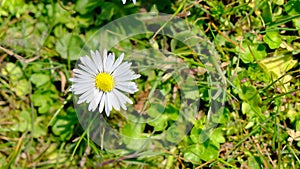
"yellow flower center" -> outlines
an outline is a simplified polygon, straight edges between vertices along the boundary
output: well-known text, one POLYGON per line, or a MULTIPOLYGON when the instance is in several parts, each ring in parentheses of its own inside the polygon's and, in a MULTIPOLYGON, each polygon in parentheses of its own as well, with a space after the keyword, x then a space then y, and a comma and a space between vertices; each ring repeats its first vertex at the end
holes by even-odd
POLYGON ((100 73, 96 76, 95 81, 96 87, 101 90, 105 92, 108 92, 112 90, 114 86, 114 81, 113 77, 109 74, 105 73, 100 73))

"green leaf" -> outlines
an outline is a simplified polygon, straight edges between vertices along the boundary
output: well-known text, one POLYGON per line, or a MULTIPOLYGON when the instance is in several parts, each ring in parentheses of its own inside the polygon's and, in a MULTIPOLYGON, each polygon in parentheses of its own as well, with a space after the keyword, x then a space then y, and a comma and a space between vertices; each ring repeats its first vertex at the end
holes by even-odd
POLYGON ((284 4, 284 0, 275 0, 275 4, 279 5, 283 5, 284 4))
POLYGON ((209 141, 205 142, 205 143, 200 145, 200 150, 199 155, 202 160, 207 161, 212 160, 218 158, 219 150, 216 146, 209 141))
POLYGON ((33 133, 33 137, 36 138, 43 136, 45 136, 47 133, 47 129, 45 125, 41 124, 40 125, 40 121, 44 121, 44 117, 37 117, 37 119, 35 119, 35 121, 33 131, 30 131, 33 133))
POLYGON ((122 128, 121 132, 128 137, 132 138, 139 137, 143 130, 144 126, 145 125, 139 124, 128 123, 122 128))
POLYGON ((26 130, 30 130, 31 126, 31 115, 29 111, 25 110, 24 110, 20 112, 19 117, 20 121, 16 124, 16 126, 11 129, 14 130, 22 132, 25 132, 26 130))
POLYGON ((188 147, 184 153, 184 157, 186 157, 189 159, 193 160, 197 162, 200 161, 199 159, 206 161, 212 160, 218 158, 219 153, 219 149, 210 141, 209 140, 201 144, 195 144, 188 147))
POLYGON ((102 5, 103 1, 104 0, 78 0, 80 1, 76 1, 75 10, 79 12, 81 14, 85 14, 90 13, 96 8, 102 5))
POLYGON ((280 37, 280 35, 277 31, 273 31, 271 32, 267 32, 265 36, 263 38, 264 42, 268 44, 271 49, 275 49, 279 47, 281 45, 282 41, 280 37))
POLYGON ((202 128, 197 128, 199 127, 194 126, 191 131, 190 137, 191 139, 194 143, 201 143, 205 142, 208 138, 208 136, 202 128))
POLYGON ((24 96, 30 92, 30 83, 25 79, 21 79, 23 80, 19 80, 17 85, 16 88, 16 95, 19 96, 24 96))
POLYGON ((261 161, 257 158, 253 156, 250 156, 247 161, 247 163, 249 167, 249 168, 254 169, 261 169, 260 164, 261 164, 261 161), (260 162, 258 162, 259 160, 260 162))
POLYGON ((169 142, 176 143, 182 139, 182 138, 185 134, 185 126, 183 125, 172 125, 171 128, 170 126, 166 132, 166 138, 169 142))
POLYGON ((153 126, 155 131, 161 131, 165 130, 166 126, 167 128, 168 122, 166 116, 162 116, 158 118, 147 123, 152 126, 153 126))
POLYGON ((121 132, 123 136, 123 140, 127 147, 127 148, 135 150, 137 150, 145 146, 147 140, 144 135, 143 137, 142 134, 145 126, 144 124, 134 123, 127 123, 121 130, 121 132))
POLYGON ((80 36, 76 35, 73 35, 69 33, 70 34, 66 34, 61 38, 58 41, 55 48, 57 52, 61 55, 61 57, 65 59, 76 60, 80 57, 79 55, 84 45, 84 43, 80 36))
POLYGON ((254 113, 251 108, 250 104, 246 103, 248 102, 243 102, 242 105, 242 113, 246 115, 249 115, 250 116, 254 114, 254 113))
POLYGON ((161 116, 163 113, 165 109, 166 108, 162 105, 158 103, 152 103, 149 109, 147 110, 147 114, 151 117, 156 119, 156 118, 161 116))
POLYGON ((190 99, 195 100, 199 98, 199 93, 197 85, 195 79, 189 76, 188 77, 183 83, 181 87, 183 94, 185 99, 190 99))
POLYGON ((225 137, 224 139, 223 133, 221 128, 217 128, 217 130, 216 128, 210 136, 210 139, 218 143, 224 143, 225 141, 225 137))
POLYGON ((300 4, 300 0, 290 0, 285 4, 285 8, 286 12, 290 15, 293 15, 300 14, 300 7, 299 9, 300 4))
POLYGON ((38 106, 39 108, 38 107, 38 112, 42 114, 48 112, 53 102, 50 94, 51 93, 45 92, 41 93, 34 93, 32 96, 32 101, 34 106, 38 106))
POLYGON ((184 158, 195 162, 200 162, 200 158, 198 154, 198 152, 200 152, 199 146, 196 144, 189 146, 185 151, 183 155, 184 158))
POLYGON ((265 1, 264 3, 263 1, 262 8, 262 16, 264 20, 265 23, 268 23, 272 22, 272 13, 271 2, 267 1, 265 1))
POLYGON ((166 115, 168 118, 169 119, 174 121, 177 120, 179 114, 179 110, 172 104, 168 104, 165 110, 165 114, 163 115, 166 115))
POLYGON ((36 74, 32 74, 30 78, 30 81, 38 87, 50 81, 50 77, 49 76, 45 74, 35 73, 36 74))
POLYGON ((118 5, 117 7, 114 3, 110 2, 104 2, 103 5, 104 6, 106 7, 104 9, 103 7, 100 15, 98 15, 97 19, 102 20, 111 20, 112 16, 116 13, 114 12, 118 9, 118 5))
POLYGON ((266 58, 261 61, 261 65, 265 67, 265 68, 269 74, 269 76, 273 81, 276 80, 282 76, 285 75, 285 76, 275 84, 280 86, 278 87, 285 88, 285 90, 288 90, 289 82, 292 78, 292 76, 290 75, 286 75, 287 70, 288 71, 294 67, 297 63, 297 61, 293 59, 294 58, 290 55, 279 55, 281 56, 276 56, 268 58, 266 58))
POLYGON ((239 96, 242 100, 247 101, 254 98, 258 92, 257 91, 255 87, 251 86, 243 86, 242 88, 242 92, 239 93, 239 96))
POLYGON ((248 47, 247 43, 243 43, 242 46, 245 50, 245 51, 242 50, 238 48, 237 49, 240 53, 240 57, 244 63, 249 63, 254 61, 254 56, 257 60, 261 60, 267 56, 267 54, 265 46, 260 44, 249 44, 249 47, 248 47), (252 53, 250 51, 251 48, 252 53), (253 55, 251 54, 253 53, 253 55), (249 48, 250 47, 250 50, 249 48))
POLYGON ((16 80, 20 79, 23 75, 21 68, 15 64, 10 62, 8 62, 5 67, 6 68, 1 70, 3 71, 1 71, 3 75, 9 75, 10 79, 15 81, 16 80))
POLYGON ((56 121, 52 127, 52 130, 55 135, 59 136, 61 140, 66 140, 70 139, 73 133, 74 126, 71 120, 72 119, 67 118, 64 116, 58 116, 56 121))
MULTIPOLYGON (((288 15, 292 16, 300 14, 300 7, 299 9, 300 4, 300 0, 289 0, 285 5, 285 10, 288 14, 288 15)), ((300 29, 300 18, 298 17, 294 19, 292 19, 292 20, 294 24, 297 29, 300 29)))

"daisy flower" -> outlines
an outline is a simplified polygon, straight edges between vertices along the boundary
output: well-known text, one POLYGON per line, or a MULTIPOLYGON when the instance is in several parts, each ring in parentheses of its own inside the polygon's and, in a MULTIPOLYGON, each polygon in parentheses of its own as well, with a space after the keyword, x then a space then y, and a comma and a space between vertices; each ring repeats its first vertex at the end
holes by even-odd
POLYGON ((88 103, 88 111, 95 111, 97 108, 101 114, 105 107, 105 112, 108 117, 113 108, 119 112, 122 107, 123 111, 127 109, 125 105, 127 103, 134 103, 123 93, 126 92, 132 94, 138 91, 137 85, 130 81, 140 77, 140 75, 135 73, 130 69, 131 63, 125 62, 121 63, 124 57, 124 53, 121 54, 115 62, 115 54, 113 53, 107 54, 107 50, 104 50, 103 55, 100 55, 99 51, 95 52, 91 51, 91 56, 80 57, 80 63, 78 63, 78 68, 73 69, 74 74, 74 78, 69 79, 73 83, 71 87, 71 91, 73 91, 75 95, 80 95, 77 103, 80 104, 85 102, 88 103))
MULTIPOLYGON (((123 4, 127 3, 126 2, 126 0, 122 0, 123 4)), ((132 0, 135 5, 136 1, 137 0, 132 0)))

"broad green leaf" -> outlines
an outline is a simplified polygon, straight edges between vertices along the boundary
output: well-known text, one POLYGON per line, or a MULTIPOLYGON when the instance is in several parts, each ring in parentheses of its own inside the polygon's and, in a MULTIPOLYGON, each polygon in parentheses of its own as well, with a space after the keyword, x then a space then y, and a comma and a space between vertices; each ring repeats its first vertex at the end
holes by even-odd
POLYGON ((104 0, 78 0, 80 1, 76 1, 75 10, 79 12, 81 14, 85 14, 90 13, 96 8, 102 5, 103 1, 104 0))
POLYGON ((149 125, 153 126, 155 131, 164 131, 168 124, 167 117, 164 115, 162 115, 162 116, 152 121, 148 122, 149 125))
POLYGON ((42 114, 48 112, 53 102, 50 94, 51 93, 45 92, 41 93, 34 93, 32 96, 32 101, 34 106, 38 106, 39 108, 38 107, 38 112, 42 114))
POLYGON ((5 67, 5 68, 1 70, 3 71, 1 71, 3 75, 9 75, 10 79, 15 81, 16 80, 17 80, 23 76, 23 74, 21 68, 15 64, 10 62, 8 62, 5 67))
MULTIPOLYGON (((286 116, 291 120, 289 121, 294 122, 295 121, 297 116, 299 113, 297 113, 297 111, 293 109, 289 109, 291 110, 288 110, 286 116)), ((299 125, 299 130, 300 128, 300 124, 299 125)), ((300 123, 300 121, 298 122, 300 123)))
POLYGON ((252 156, 250 156, 247 161, 247 165, 252 169, 261 169, 261 165, 260 167, 261 161, 260 162, 259 158, 252 156))
POLYGON ((189 76, 186 80, 185 79, 182 85, 181 84, 181 89, 184 96, 184 99, 190 99, 195 100, 199 98, 199 93, 198 88, 196 82, 193 78, 189 76))
POLYGON ((246 102, 244 101, 242 104, 242 113, 250 117, 254 116, 256 114, 260 114, 262 112, 261 109, 261 108, 255 100, 256 99, 246 102))
POLYGON ((262 16, 264 20, 265 24, 266 23, 272 22, 272 13, 271 2, 267 1, 265 1, 262 5, 262 16))
POLYGON ((30 78, 30 81, 38 87, 50 81, 50 77, 48 75, 39 73, 34 73, 36 74, 32 74, 30 78))
POLYGON ((203 131, 202 127, 200 128, 199 128, 195 126, 194 126, 191 131, 190 137, 191 139, 194 143, 201 143, 205 142, 208 138, 209 137, 207 132, 206 134, 204 129, 203 131))
POLYGON ((170 126, 166 132, 166 138, 169 142, 176 143, 182 139, 182 138, 185 134, 185 126, 183 125, 172 125, 171 128, 170 126))
MULTIPOLYGON (((300 0, 289 0, 285 5, 285 10, 288 14, 288 15, 292 16, 300 14, 300 7, 299 9, 300 4, 300 0)), ((292 20, 296 28, 299 29, 300 27, 300 18, 298 18, 300 17, 296 18, 292 20)))
POLYGON ((163 113, 165 109, 166 108, 162 105, 158 103, 153 103, 149 106, 151 107, 147 110, 147 114, 151 117, 155 119, 161 116, 163 113))
POLYGON ((127 148, 135 150, 137 150, 148 145, 144 145, 146 144, 147 140, 144 135, 143 137, 142 134, 145 126, 144 124, 140 124, 136 123, 135 124, 131 123, 127 123, 121 130, 121 132, 123 136, 123 140, 127 147, 127 148))
POLYGON ((52 130, 55 135, 59 136, 61 140, 66 140, 70 139, 73 133, 74 126, 71 120, 72 119, 66 118, 64 117, 66 116, 58 116, 56 121, 52 127, 52 130))
POLYGON ((58 53, 59 53, 61 57, 65 59, 76 60, 80 57, 79 55, 84 45, 84 43, 80 36, 76 35, 73 35, 69 33, 67 34, 66 34, 58 40, 55 48, 58 53))
POLYGON ((242 105, 242 113, 251 117, 254 113, 251 108, 251 105, 246 102, 243 102, 242 105))
POLYGON ((136 123, 136 124, 131 123, 127 123, 122 129, 121 132, 122 130, 122 134, 130 138, 135 138, 139 137, 143 130, 144 126, 144 125, 136 123))
POLYGON ((279 55, 281 56, 276 56, 268 58, 263 59, 260 63, 262 64, 269 73, 271 77, 270 78, 274 81, 284 75, 285 75, 279 82, 277 83, 276 84, 287 89, 288 89, 289 83, 288 83, 292 78, 292 76, 288 75, 286 75, 285 76, 286 72, 293 68, 297 63, 297 61, 293 59, 291 55, 279 55), (285 85, 280 85, 280 84, 284 84, 285 85))
POLYGON ((239 96, 242 100, 247 101, 248 101, 255 98, 255 97, 258 93, 255 87, 251 86, 243 86, 242 88, 242 92, 239 93, 239 96))
POLYGON ((210 139, 218 143, 224 143, 225 141, 225 137, 224 139, 223 133, 221 128, 217 128, 216 130, 215 128, 210 136, 210 139))
POLYGON ((208 140, 202 144, 196 144, 189 146, 185 152, 184 153, 184 157, 186 157, 190 159, 192 159, 197 162, 198 160, 199 162, 199 158, 202 160, 207 161, 212 160, 218 158, 219 153, 219 149, 213 144, 212 143, 212 142, 208 140))
POLYGON ((102 20, 111 20, 112 17, 115 13, 118 8, 119 7, 114 4, 115 3, 109 2, 103 2, 103 6, 105 6, 105 8, 102 8, 101 14, 99 15, 98 15, 97 19, 102 20))
POLYGON ((267 32, 265 36, 263 38, 264 42, 268 44, 271 49, 275 49, 279 47, 281 45, 282 41, 278 32, 277 31, 273 31, 271 32, 267 32))
POLYGON ((13 130, 19 131, 21 132, 25 132, 26 130, 30 130, 31 126, 31 113, 29 111, 25 110, 24 110, 20 112, 19 116, 19 120, 20 120, 16 125, 16 126, 11 129, 13 130))
POLYGON ((19 80, 16 86, 16 94, 19 96, 24 96, 30 92, 30 84, 26 79, 22 79, 20 80, 19 80))
POLYGON ((164 115, 167 116, 168 119, 175 121, 178 119, 179 111, 173 104, 168 104, 165 110, 165 111, 164 115))
POLYGON ((199 151, 200 153, 200 149, 198 145, 196 144, 189 146, 184 152, 183 157, 186 159, 196 162, 200 162, 199 152, 198 154, 199 151))
POLYGON ((258 44, 249 44, 249 47, 248 46, 246 42, 242 44, 242 47, 246 50, 244 51, 239 48, 236 49, 240 52, 240 57, 244 63, 249 63, 254 61, 255 60, 254 57, 258 60, 261 60, 267 56, 266 49, 264 45, 258 44), (250 51, 251 48, 252 53, 250 51), (253 53, 253 55, 251 54, 253 53), (249 48, 250 47, 250 50, 249 48))
POLYGON ((275 0, 275 2, 274 0, 275 4, 279 5, 283 5, 284 4, 284 0, 275 0))
POLYGON ((218 146, 217 148, 214 144, 213 145, 211 141, 208 141, 203 144, 200 144, 200 150, 199 155, 202 160, 207 161, 212 160, 218 158, 219 152, 218 146))
POLYGON ((40 124, 40 121, 44 120, 44 117, 37 117, 37 119, 35 119, 35 123, 34 126, 33 131, 30 131, 33 133, 33 137, 36 138, 43 136, 45 136, 47 133, 47 129, 45 125, 40 124))

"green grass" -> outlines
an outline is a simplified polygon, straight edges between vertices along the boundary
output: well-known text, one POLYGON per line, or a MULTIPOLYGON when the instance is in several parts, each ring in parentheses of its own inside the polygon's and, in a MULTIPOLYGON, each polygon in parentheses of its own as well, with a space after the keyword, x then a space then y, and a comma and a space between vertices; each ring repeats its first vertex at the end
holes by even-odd
MULTIPOLYGON (((136 6, 129 2, 123 6, 120 0, 107 0, 45 1, 1 0, 0 6, 0 168, 182 168, 300 168, 300 83, 299 79, 300 21, 299 0, 249 1, 216 1, 172 0, 156 1, 137 0, 136 6), (135 94, 130 96, 135 104, 128 109, 147 110, 141 115, 137 113, 129 114, 113 111, 110 117, 104 119, 117 133, 126 137, 116 149, 105 149, 105 143, 115 143, 120 140, 114 139, 105 142, 111 131, 101 130, 100 142, 94 142, 89 131, 94 129, 92 125, 87 131, 80 125, 73 102, 69 79, 81 51, 87 50, 84 45, 92 40, 97 30, 117 19, 132 14, 141 13, 141 11, 170 13, 171 18, 165 18, 158 29, 163 31, 174 18, 181 17, 187 27, 189 23, 204 39, 187 40, 185 44, 173 38, 193 38, 190 32, 171 30, 176 32, 173 37, 159 34, 159 31, 147 34, 135 35, 121 41, 110 49, 118 55, 123 52, 129 61, 134 59, 133 67, 143 76, 136 81, 140 90, 135 94), (177 72, 163 66, 174 62, 187 67, 186 78, 177 76, 177 72), (210 57, 191 50, 198 45, 203 45, 211 55, 210 57), (148 119, 156 119, 137 125, 129 120, 143 120, 148 119), (158 62, 162 57, 162 53, 168 55, 169 60, 158 62), (153 141, 153 145, 143 144, 142 139, 153 141), (183 121, 190 125, 172 125, 179 121, 183 121), (162 50, 153 52, 152 48, 162 50), (147 147, 141 150, 138 146, 147 147)), ((126 29, 133 32, 138 29, 148 29, 150 24, 158 21, 149 19, 143 28, 128 24, 126 29)), ((115 27, 112 32, 118 39, 127 33, 124 27, 115 27)), ((96 123, 101 128, 104 124, 96 118, 89 124, 96 123)), ((90 43, 88 47, 95 50, 100 44, 90 43)), ((131 19, 133 24, 140 22, 131 19)))

